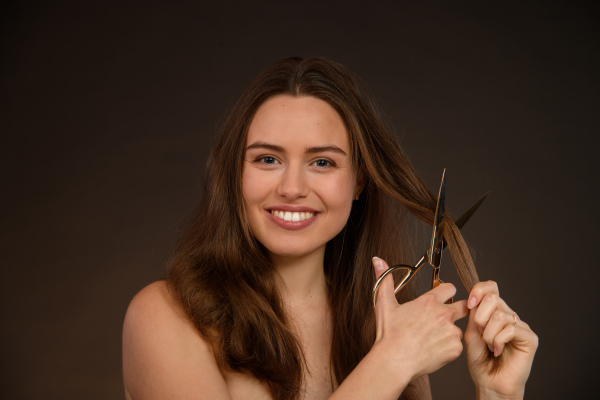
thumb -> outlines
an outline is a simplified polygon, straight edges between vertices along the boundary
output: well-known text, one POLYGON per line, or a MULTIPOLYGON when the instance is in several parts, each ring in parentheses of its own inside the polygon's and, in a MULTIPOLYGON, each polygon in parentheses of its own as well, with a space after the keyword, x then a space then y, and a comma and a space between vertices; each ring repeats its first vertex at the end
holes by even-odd
MULTIPOLYGON (((383 332, 383 324, 384 310, 392 303, 397 305, 394 292, 394 284, 392 275, 390 272, 379 285, 375 297, 375 310, 377 330, 377 340, 379 340, 383 332)), ((372 260, 377 280, 388 269, 388 265, 384 260, 374 256, 373 260, 372 260)))

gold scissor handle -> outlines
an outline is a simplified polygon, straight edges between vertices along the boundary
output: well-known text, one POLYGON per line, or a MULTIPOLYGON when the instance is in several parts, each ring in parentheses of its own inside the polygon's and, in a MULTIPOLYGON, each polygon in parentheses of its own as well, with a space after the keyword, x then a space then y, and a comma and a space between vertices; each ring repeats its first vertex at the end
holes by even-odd
POLYGON ((377 292, 380 285, 384 278, 389 274, 397 270, 401 270, 402 269, 407 271, 407 273, 399 284, 394 288, 394 293, 397 293, 416 273, 424 263, 424 257, 414 266, 400 264, 400 265, 393 266, 384 271, 381 275, 377 280, 373 288, 372 293, 372 301, 374 309, 376 305, 377 292))
MULTIPOLYGON (((432 289, 433 289, 442 284, 443 283, 444 283, 439 277, 439 266, 438 268, 434 268, 433 272, 432 285, 432 289)), ((451 298, 444 303, 446 304, 452 304, 453 302, 453 298, 451 298)))
MULTIPOLYGON (((385 277, 389 274, 397 270, 405 269, 407 273, 395 288, 393 293, 396 293, 405 285, 410 281, 426 261, 426 254, 413 266, 401 264, 388 268, 377 280, 372 291, 372 304, 375 309, 378 288, 385 277)), ((432 289, 438 286, 442 283, 444 283, 439 277, 439 267, 433 269, 432 289)), ((449 299, 445 304, 451 304, 454 299, 449 299)))

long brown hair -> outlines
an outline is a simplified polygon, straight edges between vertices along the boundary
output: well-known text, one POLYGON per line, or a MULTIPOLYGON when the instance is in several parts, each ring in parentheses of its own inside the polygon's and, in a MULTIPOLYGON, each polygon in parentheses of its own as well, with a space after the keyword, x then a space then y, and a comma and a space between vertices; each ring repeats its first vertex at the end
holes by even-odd
MULTIPOLYGON (((435 197, 416 173, 394 137, 384 124, 378 109, 357 77, 343 65, 321 58, 288 58, 269 67, 255 78, 236 103, 223 125, 208 161, 202 199, 195 217, 181 239, 168 268, 167 284, 206 341, 211 344, 219 365, 227 370, 250 373, 267 385, 276 400, 297 398, 302 388, 305 363, 297 338, 290 328, 274 276, 274 266, 263 246, 252 236, 246 219, 241 190, 241 180, 247 132, 255 112, 269 98, 276 95, 313 96, 329 103, 345 121, 350 139, 353 164, 364 187, 359 200, 355 201, 345 228, 327 244, 324 263, 333 321, 331 360, 335 382, 341 383, 371 348, 375 339, 375 320, 370 295, 375 278, 370 258, 376 255, 393 264, 414 262, 409 246, 411 233, 407 228, 407 212, 430 225, 434 219, 435 197)), ((444 218, 442 231, 462 281, 468 290, 478 280, 466 243, 450 218, 444 218)), ((409 287, 399 293, 399 301, 407 301, 415 296, 415 290, 409 287)))

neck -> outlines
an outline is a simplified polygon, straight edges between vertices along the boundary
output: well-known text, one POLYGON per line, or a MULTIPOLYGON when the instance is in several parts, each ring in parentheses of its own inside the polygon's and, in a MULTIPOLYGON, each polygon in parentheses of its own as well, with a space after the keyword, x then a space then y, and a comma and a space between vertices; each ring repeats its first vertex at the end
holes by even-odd
POLYGON ((327 288, 323 265, 324 259, 324 246, 323 248, 310 254, 299 257, 286 257, 275 255, 271 255, 275 265, 280 284, 281 292, 284 302, 293 307, 317 301, 323 301, 327 299, 327 288))

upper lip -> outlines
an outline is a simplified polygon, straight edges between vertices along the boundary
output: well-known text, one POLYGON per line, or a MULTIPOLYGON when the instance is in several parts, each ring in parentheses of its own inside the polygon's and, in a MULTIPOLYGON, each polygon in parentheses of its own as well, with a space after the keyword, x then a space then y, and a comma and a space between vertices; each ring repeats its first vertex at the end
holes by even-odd
POLYGON ((285 205, 280 205, 269 207, 267 207, 267 210, 270 211, 275 210, 279 211, 300 212, 304 212, 317 213, 318 211, 312 208, 299 205, 295 205, 283 204, 285 205))

